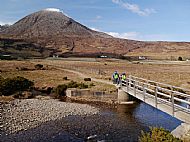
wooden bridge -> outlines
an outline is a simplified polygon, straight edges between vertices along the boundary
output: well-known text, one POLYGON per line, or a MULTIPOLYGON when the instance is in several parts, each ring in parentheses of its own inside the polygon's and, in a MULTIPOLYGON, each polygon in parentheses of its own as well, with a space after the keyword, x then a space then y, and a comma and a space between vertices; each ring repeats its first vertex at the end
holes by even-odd
POLYGON ((129 78, 127 78, 126 82, 121 83, 119 86, 118 95, 118 99, 119 103, 130 102, 130 95, 154 107, 186 123, 190 124, 190 90, 188 90, 166 84, 160 83, 154 81, 148 80, 145 79, 132 76, 129 76, 129 78))

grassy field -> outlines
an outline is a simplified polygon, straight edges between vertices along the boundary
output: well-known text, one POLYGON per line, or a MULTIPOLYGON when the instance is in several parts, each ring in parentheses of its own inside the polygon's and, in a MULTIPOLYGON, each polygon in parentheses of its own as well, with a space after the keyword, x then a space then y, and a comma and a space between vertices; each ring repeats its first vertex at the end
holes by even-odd
MULTIPOLYGON (((129 75, 131 75, 151 80, 163 83, 165 83, 184 88, 190 89, 190 62, 186 61, 179 62, 179 61, 175 62, 171 61, 141 61, 131 62, 123 60, 103 59, 85 59, 78 61, 74 59, 65 59, 60 59, 52 60, 54 59, 16 61, 6 61, 0 60, 0 71, 1 69, 0 75, 5 78, 17 76, 21 76, 33 81, 34 81, 36 87, 42 88, 49 87, 54 87, 60 84, 68 83, 71 80, 79 82, 84 82, 87 84, 94 83, 92 84, 96 85, 91 88, 92 91, 104 91, 108 94, 111 94, 105 99, 112 100, 117 97, 116 87, 112 85, 108 85, 96 82, 85 82, 84 79, 85 76, 110 81, 113 72, 116 70, 120 73, 125 72, 129 75), (44 66, 44 70, 36 70, 35 67, 36 64, 41 64, 44 66), (63 69, 68 69, 74 71, 80 72, 84 75, 83 77, 71 72, 63 69), (69 79, 64 81, 63 77, 67 77, 69 79), (23 68, 28 70, 20 70, 23 68)), ((13 99, 10 95, 9 97, 0 97, 0 100, 9 101, 13 99)), ((86 98, 92 102, 94 98, 90 98, 86 97, 81 99, 85 100, 86 98)))
MULTIPOLYGON (((38 60, 18 61, 9 61, 1 60, 0 63, 0 68, 1 72, 0 75, 4 78, 11 78, 17 76, 21 76, 26 78, 34 82, 35 86, 35 87, 40 88, 55 87, 58 85, 67 83, 71 81, 82 82, 89 85, 94 83, 94 87, 93 84, 90 89, 93 91, 104 91, 109 94, 116 94, 116 88, 112 85, 102 84, 98 82, 88 81, 84 81, 85 76, 81 77, 73 73, 63 70, 68 67, 59 67, 59 62, 55 61, 57 63, 52 62, 48 60, 38 60), (35 69, 35 64, 43 64, 44 68, 43 70, 39 70, 35 69), (62 79, 65 77, 69 78, 66 80, 62 79)), ((68 65, 65 66, 69 66, 69 63, 68 65)))
MULTIPOLYGON (((126 75, 132 75, 159 82, 170 84, 176 86, 185 88, 190 89, 190 63, 188 62, 173 62, 163 61, 157 62, 159 61, 145 62, 131 62, 119 60, 109 60, 104 59, 94 62, 82 61, 78 61, 50 60, 39 60, 39 63, 49 65, 58 66, 60 67, 78 71, 97 78, 106 79, 108 80, 111 76, 114 71, 116 70, 120 73, 125 72, 128 74, 126 75)), ((34 63, 37 61, 31 61, 34 63)))
MULTIPOLYGON (((84 79, 77 75, 73 73, 59 69, 68 69, 77 71, 92 77, 102 79, 109 80, 112 74, 116 69, 120 73, 125 72, 129 75, 133 75, 139 77, 156 81, 173 85, 185 88, 190 89, 190 62, 166 62, 162 61, 158 62, 157 61, 147 62, 130 62, 122 60, 117 60, 99 59, 92 62, 87 59, 82 61, 78 61, 59 59, 61 60, 38 60, 16 61, 0 61, 0 69, 2 72, 0 75, 4 77, 4 78, 16 76, 22 76, 29 79, 34 81, 36 87, 56 86, 60 84, 66 83, 72 80, 80 82, 84 82, 84 79), (43 64, 45 69, 46 70, 35 70, 34 66, 37 64, 43 64), (18 70, 18 68, 27 68, 27 71, 18 70), (66 75, 70 80, 62 80, 66 75)), ((99 91, 107 91, 112 92, 114 89, 114 87, 110 85, 102 85, 101 83, 93 82, 96 85, 91 89, 99 91)))

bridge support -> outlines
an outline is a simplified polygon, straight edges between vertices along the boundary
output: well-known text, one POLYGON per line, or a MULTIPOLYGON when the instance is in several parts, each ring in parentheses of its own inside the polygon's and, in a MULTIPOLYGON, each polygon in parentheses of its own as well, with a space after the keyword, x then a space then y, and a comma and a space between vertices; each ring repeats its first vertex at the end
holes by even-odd
POLYGON ((119 87, 118 90, 118 103, 121 104, 132 104, 135 102, 133 101, 132 100, 132 96, 131 96, 127 93, 124 91, 119 87))
POLYGON ((190 141, 190 136, 189 138, 190 132, 190 124, 184 123, 183 123, 180 125, 175 129, 171 132, 175 137, 182 139, 189 139, 186 141, 190 141))

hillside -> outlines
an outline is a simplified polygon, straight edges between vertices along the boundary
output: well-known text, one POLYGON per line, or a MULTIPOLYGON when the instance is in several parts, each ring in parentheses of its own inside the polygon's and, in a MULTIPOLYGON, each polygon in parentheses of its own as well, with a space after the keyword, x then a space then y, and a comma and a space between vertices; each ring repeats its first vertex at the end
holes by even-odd
POLYGON ((0 25, 0 32, 8 28, 10 26, 8 25, 0 25))
MULTIPOLYGON (((182 42, 147 42, 115 38, 105 33, 95 31, 77 22, 71 18, 65 15, 59 11, 54 11, 47 9, 33 13, 23 18, 14 24, 8 27, 4 28, 0 27, 0 35, 1 41, 6 40, 21 40, 29 44, 37 45, 43 48, 44 53, 46 51, 45 57, 50 56, 53 54, 58 54, 64 56, 78 55, 83 56, 95 56, 103 54, 106 54, 110 56, 118 56, 123 55, 138 56, 142 55, 147 56, 158 56, 158 52, 160 56, 178 56, 178 54, 184 56, 188 56, 190 52, 190 43, 182 42)), ((15 47, 11 46, 13 50, 9 50, 8 54, 21 53, 17 48, 17 42, 15 42, 15 47)), ((0 48, 1 51, 5 51, 5 49, 10 48, 10 46, 1 45, 0 48)), ((34 48, 27 46, 19 46, 22 51, 26 50, 28 48, 34 48)))
POLYGON ((17 38, 19 37, 22 38, 35 38, 50 37, 50 38, 54 36, 74 36, 91 37, 95 37, 108 38, 112 37, 106 34, 94 31, 84 26, 70 18, 65 15, 61 12, 53 11, 46 9, 48 10, 44 10, 37 12, 36 12, 25 17, 14 24, 4 31, 3 30, 3 34, 10 35, 17 38))

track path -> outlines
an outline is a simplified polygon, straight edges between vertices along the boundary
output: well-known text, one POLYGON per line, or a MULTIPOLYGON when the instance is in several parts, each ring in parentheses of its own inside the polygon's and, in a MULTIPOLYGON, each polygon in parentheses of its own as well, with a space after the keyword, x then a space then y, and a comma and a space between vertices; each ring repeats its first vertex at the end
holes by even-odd
POLYGON ((97 82, 110 85, 114 85, 115 86, 111 81, 109 81, 101 79, 93 78, 92 76, 85 74, 82 73, 78 71, 70 69, 67 69, 61 66, 49 64, 47 63, 41 63, 52 67, 53 67, 57 69, 72 73, 77 74, 79 77, 84 78, 91 78, 91 80, 97 82))

